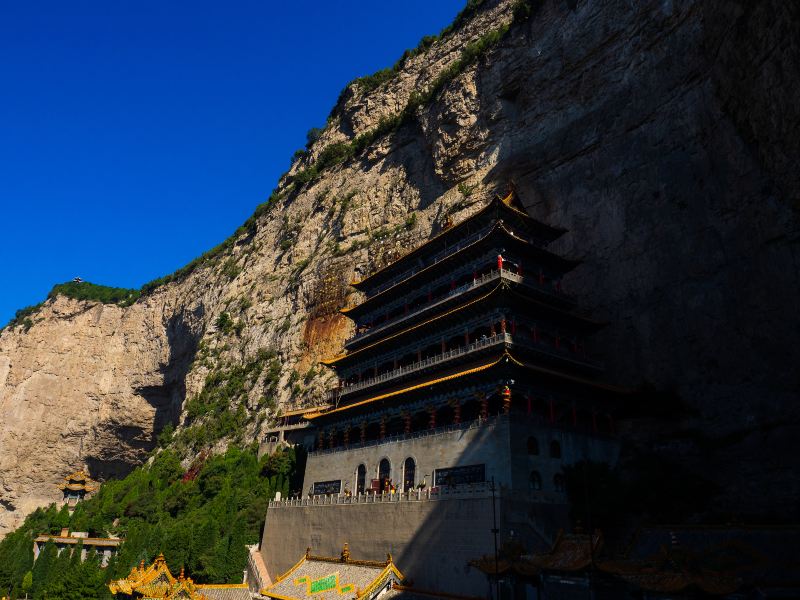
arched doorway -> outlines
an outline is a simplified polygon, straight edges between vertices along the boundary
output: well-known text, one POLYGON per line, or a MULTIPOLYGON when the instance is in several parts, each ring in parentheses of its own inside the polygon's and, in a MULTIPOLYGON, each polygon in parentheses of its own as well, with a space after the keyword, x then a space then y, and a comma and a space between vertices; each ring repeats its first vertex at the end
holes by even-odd
POLYGON ((379 463, 378 472, 378 477, 380 484, 380 489, 383 493, 383 491, 388 491, 388 487, 391 480, 391 464, 387 458, 383 458, 379 463))
POLYGON ((356 475, 356 494, 363 494, 365 490, 366 474, 366 468, 364 464, 360 464, 357 468, 356 475))
POLYGON ((404 461, 403 478, 403 491, 409 491, 414 489, 415 483, 415 475, 416 465, 414 459, 409 457, 404 461))

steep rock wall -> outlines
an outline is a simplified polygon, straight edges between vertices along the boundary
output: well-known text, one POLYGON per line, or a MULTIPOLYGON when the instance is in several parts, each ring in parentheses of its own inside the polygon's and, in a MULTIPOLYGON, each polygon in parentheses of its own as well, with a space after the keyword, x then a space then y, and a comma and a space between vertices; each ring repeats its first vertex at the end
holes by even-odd
MULTIPOLYGON (((798 107, 798 9, 787 3, 668 1, 636 3, 571 1, 542 1, 530 19, 513 27, 500 44, 450 83, 408 123, 372 144, 363 155, 326 171, 317 180, 297 190, 284 178, 273 206, 225 254, 126 308, 58 300, 46 303, 27 333, 19 328, 0 332, 0 534, 33 508, 58 496, 54 486, 71 468, 86 465, 99 477, 121 474, 143 459, 165 422, 186 423, 185 400, 199 394, 209 373, 254 359, 260 349, 275 351, 281 367, 276 387, 260 374, 241 402, 249 414, 238 441, 256 440, 273 407, 260 401, 267 389, 278 405, 318 402, 332 376, 315 368, 316 361, 340 350, 351 325, 331 310, 354 299, 343 287, 375 264, 428 237, 450 219, 463 219, 511 181, 533 217, 570 229, 554 249, 585 261, 564 283, 592 312, 611 323, 595 340, 614 382, 655 390, 638 400, 667 403, 666 419, 641 416, 627 424, 627 439, 707 473, 722 490, 714 502, 721 510, 762 515, 771 509, 797 516, 798 482, 791 469, 798 432, 798 318, 798 238, 800 111, 798 107), (468 197, 457 189, 459 182, 477 186, 468 197), (227 312, 234 326, 223 327, 220 314, 227 312)), ((464 45, 510 17, 511 2, 492 2, 468 24, 407 63, 393 80, 366 94, 352 86, 308 159, 295 165, 290 175, 307 166, 328 143, 351 138, 401 109, 414 90, 450 65, 464 45)))

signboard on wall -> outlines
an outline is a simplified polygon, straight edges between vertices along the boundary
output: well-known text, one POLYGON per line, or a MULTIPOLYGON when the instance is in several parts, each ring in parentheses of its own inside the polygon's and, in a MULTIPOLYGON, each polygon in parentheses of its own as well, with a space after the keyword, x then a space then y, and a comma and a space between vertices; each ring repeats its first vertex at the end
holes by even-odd
POLYGON ((314 482, 313 487, 313 495, 320 495, 339 494, 341 491, 341 480, 331 480, 333 481, 314 482))
POLYGON ((478 464, 440 469, 436 469, 434 475, 434 486, 450 486, 486 482, 485 469, 485 464, 478 464))

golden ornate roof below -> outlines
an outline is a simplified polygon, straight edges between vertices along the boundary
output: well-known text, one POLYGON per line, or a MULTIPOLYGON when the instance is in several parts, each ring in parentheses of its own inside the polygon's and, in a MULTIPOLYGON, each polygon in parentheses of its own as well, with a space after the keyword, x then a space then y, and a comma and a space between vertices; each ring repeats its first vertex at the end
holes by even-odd
POLYGON ((144 599, 173 600, 183 599, 190 600, 212 600, 222 596, 220 592, 233 591, 235 597, 249 598, 249 593, 245 584, 195 584, 191 578, 185 576, 182 568, 178 577, 174 577, 167 566, 164 556, 160 554, 150 566, 145 568, 143 560, 138 567, 134 566, 127 578, 113 581, 108 585, 112 594, 144 599))

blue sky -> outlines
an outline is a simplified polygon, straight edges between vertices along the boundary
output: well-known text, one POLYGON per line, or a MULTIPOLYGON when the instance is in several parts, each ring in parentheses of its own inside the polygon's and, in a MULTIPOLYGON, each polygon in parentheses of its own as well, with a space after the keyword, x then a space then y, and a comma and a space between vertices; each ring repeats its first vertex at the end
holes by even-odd
POLYGON ((346 82, 390 65, 425 34, 436 33, 451 21, 465 0, 407 0, 398 4, 370 1, 312 2, 101 1, 89 2, 9 2, 0 7, 0 292, 0 326, 19 308, 43 300, 53 284, 79 276, 95 283, 132 288, 177 269, 230 235, 270 193, 311 126, 321 126, 346 82))

